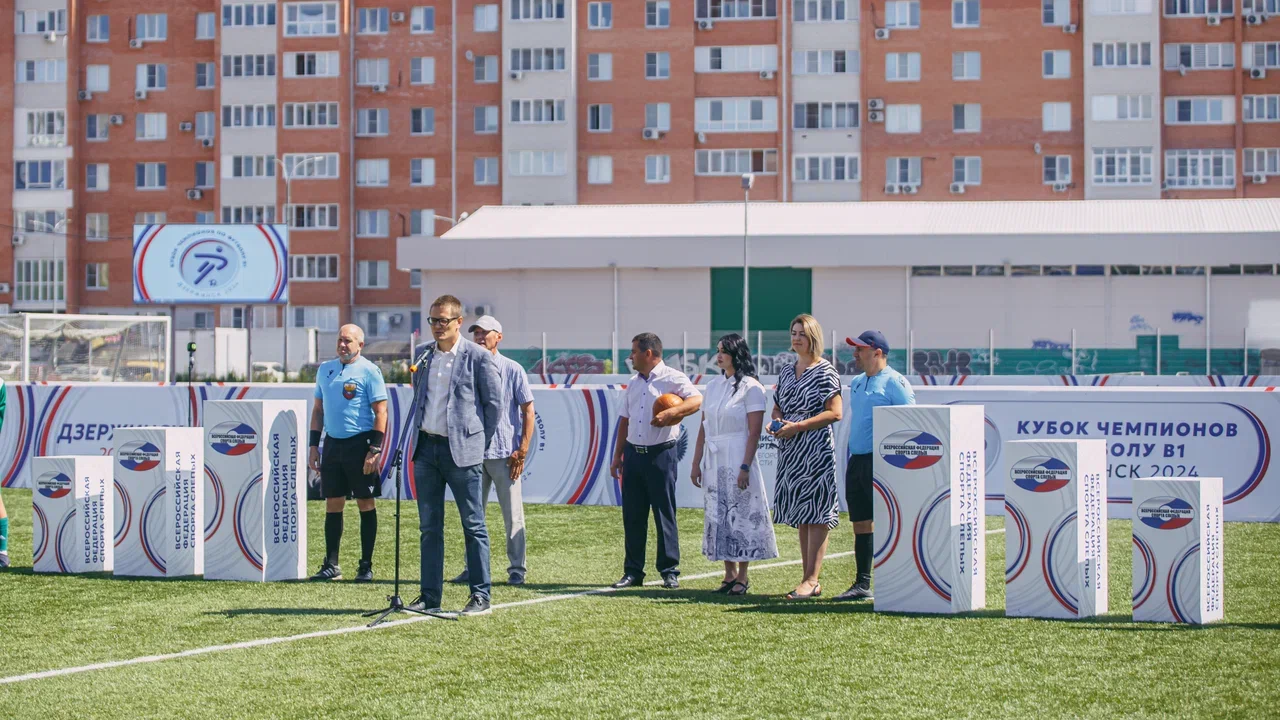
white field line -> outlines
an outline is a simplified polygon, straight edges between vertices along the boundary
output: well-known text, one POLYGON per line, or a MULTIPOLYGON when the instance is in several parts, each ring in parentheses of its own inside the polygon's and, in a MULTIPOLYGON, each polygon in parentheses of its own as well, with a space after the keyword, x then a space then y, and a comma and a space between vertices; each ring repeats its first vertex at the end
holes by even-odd
POLYGON ((1006 530, 1003 528, 996 529, 988 530, 986 532, 987 535, 998 534, 1002 533, 1006 530))
MULTIPOLYGON (((371 628, 365 625, 346 627, 287 636, 260 639, 235 643, 197 648, 167 654, 146 656, 38 672, 0 678, 0 685, 64 676, 106 669, 173 660, 227 651, 260 647, 309 639, 335 636, 401 626, 432 619, 424 616, 415 616, 405 619, 388 622, 371 628)), ((492 605, 493 611, 595 595, 611 594, 619 592, 609 586, 579 592, 533 598, 525 600, 492 605)), ((752 571, 802 564, 800 559, 796 559, 756 565, 752 566, 752 571)), ((682 577, 686 580, 705 579, 722 575, 723 570, 682 577)), ((826 560, 853 555, 852 551, 826 555, 826 560)), ((647 586, 660 585, 661 579, 643 583, 647 586)))

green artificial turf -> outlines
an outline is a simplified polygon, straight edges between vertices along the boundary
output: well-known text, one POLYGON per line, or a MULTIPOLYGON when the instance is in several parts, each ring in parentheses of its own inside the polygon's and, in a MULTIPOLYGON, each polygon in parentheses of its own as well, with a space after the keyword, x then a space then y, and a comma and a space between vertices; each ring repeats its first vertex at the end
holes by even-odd
MULTIPOLYGON (((988 535, 988 610, 956 617, 873 614, 870 603, 842 604, 827 600, 850 583, 852 556, 832 559, 823 570, 825 598, 797 605, 780 599, 800 579, 798 565, 756 569, 748 597, 711 595, 718 579, 687 580, 679 591, 649 587, 498 609, 492 615, 453 622, 430 620, 400 626, 0 685, 0 717, 426 717, 455 718, 558 717, 943 717, 1274 716, 1280 707, 1280 609, 1271 580, 1280 525, 1226 525, 1226 621, 1206 628, 1130 622, 1131 549, 1128 521, 1110 522, 1111 614, 1091 621, 1054 621, 1003 618, 1004 536, 988 535)), ((6 490, 14 568, 0 575, 0 677, 364 624, 357 612, 381 606, 390 589, 392 504, 382 502, 376 585, 127 580, 104 576, 31 575, 30 491, 6 490)), ((618 508, 527 506, 529 583, 519 589, 506 586, 501 542, 495 553, 494 604, 597 589, 621 575, 622 527, 618 508)), ((700 556, 701 511, 679 511, 685 577, 720 569, 700 556)), ((406 602, 417 594, 416 508, 404 505, 406 602)), ((446 578, 461 569, 462 543, 453 506, 446 520, 446 578)), ((353 575, 358 547, 356 507, 349 504, 342 566, 353 575)), ((310 556, 315 566, 322 553, 323 508, 309 505, 310 556)), ((780 560, 798 559, 795 531, 779 526, 780 560)), ((852 532, 846 522, 834 533, 830 553, 852 550, 852 532)), ((444 605, 456 609, 466 602, 466 586, 446 586, 444 605)), ((489 528, 501 536, 501 516, 492 505, 489 528)))

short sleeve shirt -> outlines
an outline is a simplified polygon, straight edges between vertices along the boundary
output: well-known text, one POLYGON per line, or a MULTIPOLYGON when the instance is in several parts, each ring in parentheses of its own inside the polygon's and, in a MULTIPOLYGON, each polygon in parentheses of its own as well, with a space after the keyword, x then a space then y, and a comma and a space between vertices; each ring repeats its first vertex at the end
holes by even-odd
POLYGON ((533 397, 524 368, 517 362, 499 353, 494 358, 497 363, 502 384, 503 397, 496 432, 485 454, 485 459, 500 459, 509 458, 514 450, 520 446, 523 429, 523 416, 521 405, 532 402, 533 397))
POLYGON ((850 455, 871 453, 873 449, 873 409, 880 406, 915 405, 914 391, 905 376, 888 366, 870 378, 865 373, 857 375, 850 383, 851 422, 848 449, 850 455))
POLYGON ((642 446, 656 445, 676 440, 679 435, 679 425, 664 427, 653 427, 652 422, 654 401, 663 394, 673 393, 684 399, 702 395, 685 374, 660 361, 647 378, 637 374, 632 377, 623 396, 622 406, 619 411, 620 416, 629 419, 627 441, 633 445, 642 446))
POLYGON ((327 436, 339 439, 345 439, 373 429, 375 419, 371 403, 388 400, 388 396, 382 372, 375 364, 364 357, 360 356, 346 365, 338 359, 332 359, 321 364, 318 370, 314 398, 322 400, 324 413, 324 431, 327 436))

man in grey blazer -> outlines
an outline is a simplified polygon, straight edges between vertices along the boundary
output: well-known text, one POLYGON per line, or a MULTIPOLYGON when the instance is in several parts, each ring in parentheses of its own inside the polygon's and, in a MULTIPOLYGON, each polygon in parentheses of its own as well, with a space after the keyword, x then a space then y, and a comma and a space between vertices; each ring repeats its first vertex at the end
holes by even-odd
POLYGON ((460 614, 477 615, 490 613, 489 541, 485 521, 485 499, 481 494, 484 454, 497 429, 503 396, 499 370, 491 352, 461 336, 462 305, 453 295, 441 295, 431 305, 428 320, 434 340, 415 348, 412 382, 414 393, 412 421, 418 430, 410 448, 420 520, 421 594, 408 608, 421 611, 438 609, 441 601, 444 558, 443 520, 445 486, 451 490, 461 517, 470 576, 470 600, 460 614))

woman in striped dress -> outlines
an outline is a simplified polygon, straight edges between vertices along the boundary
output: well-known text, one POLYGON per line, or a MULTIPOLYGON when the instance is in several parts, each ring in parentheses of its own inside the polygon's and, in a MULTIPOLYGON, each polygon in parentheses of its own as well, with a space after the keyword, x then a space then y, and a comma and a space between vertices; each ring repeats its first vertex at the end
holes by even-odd
POLYGON ((774 406, 769 432, 779 439, 774 515, 774 522, 798 528, 803 568, 803 579, 786 598, 794 601, 821 596, 819 578, 829 531, 838 525, 838 498, 832 425, 841 419, 842 409, 840 378, 833 366, 823 358, 823 332, 818 321, 807 313, 796 317, 791 326, 791 348, 798 356, 797 363, 779 374, 774 406))

